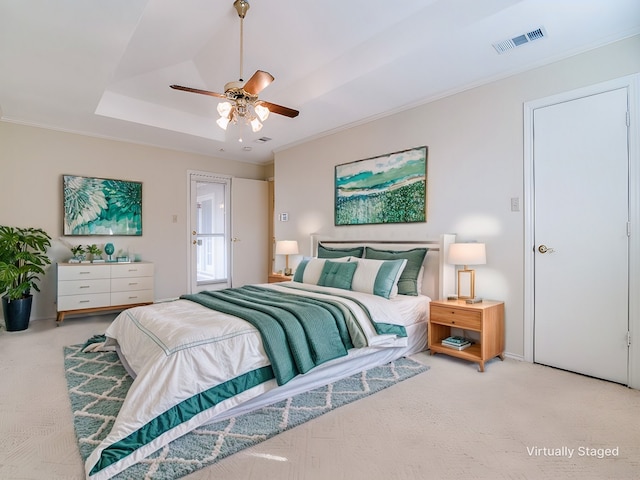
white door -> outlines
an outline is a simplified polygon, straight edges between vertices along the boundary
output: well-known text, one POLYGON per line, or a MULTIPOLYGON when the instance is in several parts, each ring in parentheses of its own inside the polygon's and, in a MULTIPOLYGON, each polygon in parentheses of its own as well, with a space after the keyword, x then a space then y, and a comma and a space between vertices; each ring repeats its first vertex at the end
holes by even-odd
POLYGON ((268 182, 264 181, 239 178, 233 178, 231 187, 232 235, 231 245, 232 251, 232 286, 237 287, 248 284, 266 283, 269 271, 268 228, 269 223, 268 210, 268 182))
POLYGON ((534 362, 540 363, 624 384, 628 383, 629 276, 629 171, 627 109, 627 88, 610 91, 535 109, 533 115, 534 241, 534 362))
POLYGON ((212 290, 226 288, 231 286, 230 272, 231 259, 230 248, 230 178, 201 172, 189 172, 190 205, 190 226, 189 233, 190 255, 190 292, 194 293, 204 290, 212 290))

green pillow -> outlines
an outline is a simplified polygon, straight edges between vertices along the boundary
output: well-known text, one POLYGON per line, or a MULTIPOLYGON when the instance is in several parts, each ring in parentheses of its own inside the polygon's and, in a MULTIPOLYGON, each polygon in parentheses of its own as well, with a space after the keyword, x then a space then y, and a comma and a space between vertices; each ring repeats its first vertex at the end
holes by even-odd
POLYGON ((364 251, 364 247, 340 248, 332 248, 326 247, 319 243, 318 246, 318 258, 338 258, 352 256, 362 258, 364 251))
POLYGON ((318 285, 323 286, 332 287, 350 290, 354 274, 358 264, 354 262, 338 262, 326 261, 323 268, 318 284, 318 285))
POLYGON ((407 263, 398 281, 398 294, 417 296, 419 293, 417 289, 418 285, 418 276, 428 250, 427 248, 418 248, 402 251, 382 250, 366 247, 365 258, 381 260, 389 260, 406 259, 407 263))

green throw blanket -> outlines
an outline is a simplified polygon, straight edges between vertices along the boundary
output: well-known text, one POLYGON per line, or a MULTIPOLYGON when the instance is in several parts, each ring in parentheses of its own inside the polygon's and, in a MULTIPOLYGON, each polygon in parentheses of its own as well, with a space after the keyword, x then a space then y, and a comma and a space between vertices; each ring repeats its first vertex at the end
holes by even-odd
POLYGON ((353 347, 347 322, 351 321, 347 311, 334 303, 275 291, 267 288, 256 286, 244 286, 244 287, 184 295, 180 298, 196 302, 206 307, 244 319, 257 328, 262 337, 266 353, 270 359, 275 376, 279 385, 284 384, 299 374, 305 373, 314 367, 335 358, 347 355, 347 350, 353 347))

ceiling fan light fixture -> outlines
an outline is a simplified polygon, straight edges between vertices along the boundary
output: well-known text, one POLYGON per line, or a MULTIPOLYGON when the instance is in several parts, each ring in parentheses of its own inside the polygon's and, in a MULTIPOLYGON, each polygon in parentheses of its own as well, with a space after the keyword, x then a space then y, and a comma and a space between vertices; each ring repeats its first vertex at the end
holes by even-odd
POLYGON ((251 128, 252 126, 252 131, 255 133, 261 130, 263 126, 259 119, 257 118, 253 118, 250 122, 251 128))
POLYGON ((226 130, 228 125, 230 121, 228 117, 220 117, 216 122, 218 126, 224 130, 226 130))
POLYGON ((250 125, 254 133, 261 130, 264 122, 272 112, 276 114, 283 115, 294 119, 299 113, 298 111, 279 105, 259 100, 257 95, 274 81, 274 77, 268 72, 258 69, 247 82, 243 82, 243 21, 250 7, 247 0, 234 0, 233 5, 240 18, 240 76, 238 81, 229 82, 225 85, 224 94, 201 89, 176 85, 169 85, 173 89, 221 98, 225 100, 217 105, 217 111, 220 117, 216 122, 221 129, 227 130, 229 123, 237 124, 240 119, 245 125, 250 125))
POLYGON ((218 114, 222 117, 224 117, 228 118, 232 108, 232 106, 230 102, 222 102, 218 104, 217 109, 218 114))
POLYGON ((254 108, 255 112, 259 119, 263 122, 269 117, 270 112, 268 108, 262 105, 256 105, 254 108))

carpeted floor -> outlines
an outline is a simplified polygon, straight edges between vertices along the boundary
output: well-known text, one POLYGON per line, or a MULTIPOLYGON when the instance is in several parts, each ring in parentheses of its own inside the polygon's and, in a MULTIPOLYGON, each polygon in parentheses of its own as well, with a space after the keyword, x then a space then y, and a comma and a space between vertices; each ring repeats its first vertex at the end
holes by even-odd
MULTIPOLYGON (((186 476, 183 480, 565 480, 639 479, 640 461, 640 392, 619 385, 509 358, 488 362, 484 373, 479 373, 475 365, 443 355, 430 356, 426 351, 411 358, 432 368, 428 371, 358 401, 345 405, 186 476), (572 457, 545 455, 544 449, 574 448, 572 457), (578 448, 601 449, 617 449, 615 455, 586 455, 578 448)), ((61 351, 65 345, 77 344, 98 333, 103 333, 112 318, 108 315, 68 319, 58 328, 53 319, 32 321, 28 331, 0 333, 0 479, 23 480, 83 480, 83 465, 76 441, 61 351)))
MULTIPOLYGON (((170 480, 180 478, 246 448, 250 447, 339 407, 363 398, 428 370, 428 367, 412 360, 403 358, 389 364, 371 369, 309 392, 300 394, 257 411, 201 427, 169 444, 143 461, 129 468, 113 478, 123 480, 137 478, 160 480, 170 480)), ((109 433, 132 381, 114 352, 86 353, 81 352, 82 344, 64 348, 64 363, 75 429, 83 462, 109 433)))

